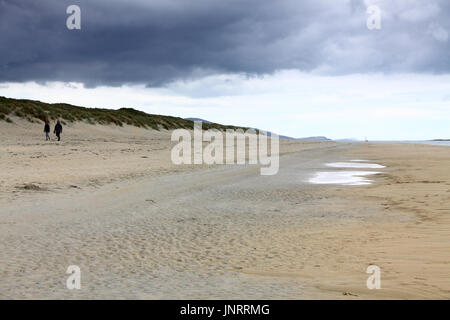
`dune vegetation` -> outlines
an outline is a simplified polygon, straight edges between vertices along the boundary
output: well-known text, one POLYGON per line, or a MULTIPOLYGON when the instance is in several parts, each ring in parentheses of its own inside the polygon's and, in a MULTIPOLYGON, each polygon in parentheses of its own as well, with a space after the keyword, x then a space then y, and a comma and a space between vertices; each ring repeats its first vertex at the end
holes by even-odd
MULTIPOLYGON (((32 123, 39 122, 60 120, 64 124, 71 122, 85 122, 90 124, 111 125, 123 126, 124 124, 143 128, 156 130, 165 129, 169 130, 182 128, 187 129, 193 129, 193 121, 177 117, 161 115, 150 114, 131 108, 110 109, 90 108, 76 106, 64 103, 59 103, 51 104, 38 101, 0 97, 0 121, 5 121, 13 124, 12 117, 17 117, 25 119, 32 123)), ((203 129, 216 129, 220 130, 231 129, 239 129, 240 127, 222 125, 214 123, 203 123, 203 129)))

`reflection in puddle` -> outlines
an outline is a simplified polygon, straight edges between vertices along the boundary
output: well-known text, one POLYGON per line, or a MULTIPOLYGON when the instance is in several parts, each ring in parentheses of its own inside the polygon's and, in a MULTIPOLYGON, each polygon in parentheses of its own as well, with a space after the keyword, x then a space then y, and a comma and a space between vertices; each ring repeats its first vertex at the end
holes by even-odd
POLYGON ((386 167, 378 164, 370 163, 365 163, 345 162, 336 162, 334 163, 330 163, 326 164, 327 166, 337 168, 366 168, 377 169, 384 168, 386 167))
POLYGON ((311 178, 309 181, 310 183, 319 184, 328 184, 353 185, 367 185, 371 184, 372 180, 366 179, 364 176, 377 174, 382 172, 368 171, 336 171, 334 172, 318 172, 315 177, 311 178))

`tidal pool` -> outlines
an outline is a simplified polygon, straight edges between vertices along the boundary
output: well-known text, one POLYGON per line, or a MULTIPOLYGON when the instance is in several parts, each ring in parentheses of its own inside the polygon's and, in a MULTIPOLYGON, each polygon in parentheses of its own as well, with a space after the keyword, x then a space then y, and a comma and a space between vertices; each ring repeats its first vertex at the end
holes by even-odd
POLYGON ((339 168, 360 168, 360 169, 364 168, 377 169, 384 168, 386 167, 378 164, 371 163, 355 162, 336 162, 334 163, 327 163, 326 165, 330 167, 339 168))
POLYGON ((365 177, 367 176, 377 174, 382 172, 368 171, 333 171, 329 172, 317 172, 315 176, 309 180, 310 183, 317 184, 336 184, 352 186, 363 185, 370 185, 373 181, 365 177))

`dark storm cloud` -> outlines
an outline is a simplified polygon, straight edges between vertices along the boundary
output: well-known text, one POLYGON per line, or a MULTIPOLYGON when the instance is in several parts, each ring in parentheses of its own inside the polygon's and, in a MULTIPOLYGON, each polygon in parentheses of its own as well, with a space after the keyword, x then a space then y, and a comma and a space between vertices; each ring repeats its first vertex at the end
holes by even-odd
POLYGON ((421 1, 388 0, 383 1, 341 0, 334 1, 316 0, 245 0, 127 0, 91 0, 87 1, 67 0, 0 0, 0 81, 73 81, 82 82, 89 86, 142 83, 155 87, 174 80, 193 78, 215 73, 245 73, 251 75, 265 74, 284 69, 296 69, 331 74, 379 72, 448 73, 450 69, 448 30, 450 7, 447 0, 421 1), (366 3, 376 3, 382 10, 382 30, 370 32, 366 27, 366 3), (68 30, 66 26, 66 8, 72 4, 80 5, 82 12, 82 30, 68 30))

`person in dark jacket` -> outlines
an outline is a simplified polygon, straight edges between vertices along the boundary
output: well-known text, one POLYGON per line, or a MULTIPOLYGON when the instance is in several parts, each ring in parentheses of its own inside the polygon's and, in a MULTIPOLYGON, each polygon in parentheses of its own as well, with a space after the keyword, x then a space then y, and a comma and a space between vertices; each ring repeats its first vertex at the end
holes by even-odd
POLYGON ((58 139, 59 142, 61 140, 60 136, 63 130, 62 126, 59 120, 58 119, 56 126, 55 124, 54 132, 56 135, 58 139))
POLYGON ((50 126, 48 121, 45 121, 44 132, 45 132, 46 140, 46 141, 50 140, 50 126))

